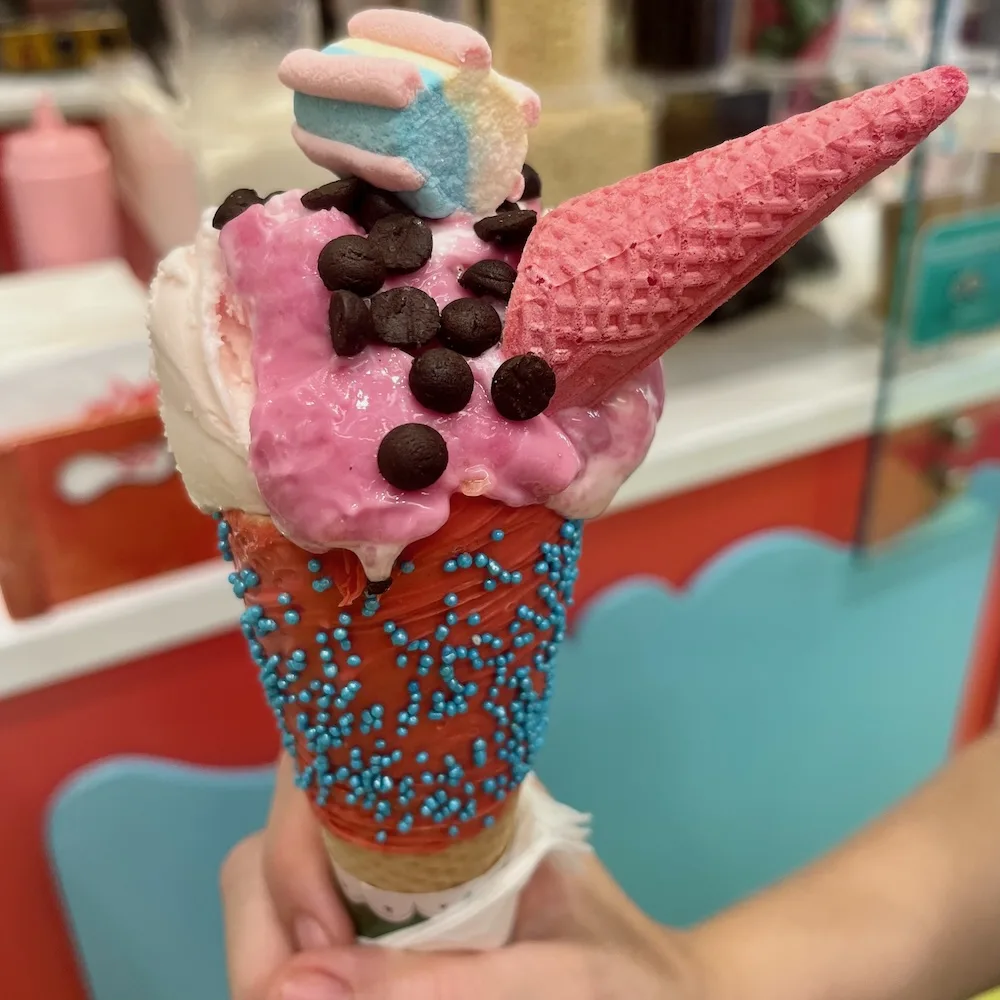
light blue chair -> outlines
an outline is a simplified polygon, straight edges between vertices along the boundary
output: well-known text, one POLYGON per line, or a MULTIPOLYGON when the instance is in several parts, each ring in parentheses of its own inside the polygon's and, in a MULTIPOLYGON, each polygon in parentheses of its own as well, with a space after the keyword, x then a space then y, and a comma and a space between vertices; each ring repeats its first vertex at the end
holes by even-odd
MULTIPOLYGON (((555 795, 594 814, 596 848, 626 888, 653 916, 684 925, 783 875, 831 845, 911 789, 943 760, 947 752, 997 531, 1000 477, 995 475, 890 551, 864 561, 805 534, 772 531, 749 540, 723 555, 681 594, 653 582, 631 581, 601 598, 587 611, 561 655, 551 729, 539 770, 555 795)), ((60 795, 51 814, 49 847, 94 1000, 224 1000, 225 988, 216 871, 229 846, 264 822, 271 772, 211 772, 139 759, 100 764, 74 780, 60 795)))
POLYGON ((797 532, 766 532, 725 553, 681 593, 648 581, 627 582, 592 606, 561 653, 551 723, 538 771, 555 796, 594 814, 594 843, 627 891, 660 921, 685 926, 778 879, 834 845, 926 779, 947 757, 996 544, 1000 497, 1000 469, 980 470, 971 490, 887 552, 865 557, 797 532))
POLYGON ((230 848, 247 834, 263 826, 273 785, 273 770, 213 770, 188 767, 142 758, 120 758, 96 765, 73 778, 58 794, 49 817, 48 846, 73 937, 94 1000, 225 1000, 227 994, 218 885, 219 866, 230 848))

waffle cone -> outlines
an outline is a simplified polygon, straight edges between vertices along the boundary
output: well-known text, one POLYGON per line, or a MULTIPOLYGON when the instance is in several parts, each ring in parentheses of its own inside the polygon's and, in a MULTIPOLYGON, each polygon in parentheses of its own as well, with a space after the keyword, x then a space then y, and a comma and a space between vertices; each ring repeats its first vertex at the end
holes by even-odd
POLYGON ((439 892, 466 884, 490 871, 505 853, 514 834, 517 809, 517 795, 508 799, 494 826, 481 832, 474 837, 445 848, 434 854, 392 854, 339 839, 324 828, 324 843, 332 863, 366 884, 376 888, 395 892, 419 894, 439 892))
POLYGON ((288 750, 295 754, 299 778, 321 823, 332 862, 366 884, 401 892, 430 892, 459 886, 488 871, 505 852, 515 825, 517 788, 529 772, 546 725, 551 660, 562 637, 580 543, 580 527, 543 507, 510 508, 491 500, 457 497, 445 527, 408 548, 397 561, 388 590, 376 597, 356 555, 342 548, 314 556, 285 539, 268 518, 239 512, 225 512, 220 534, 237 571, 230 578, 247 607, 241 622, 288 750))
POLYGON ((526 244, 506 316, 503 345, 508 357, 532 350, 547 359, 559 377, 553 408, 595 405, 670 348, 866 183, 907 154, 952 114, 965 98, 969 84, 963 71, 945 65, 901 79, 764 128, 752 134, 566 201, 541 218, 526 244))

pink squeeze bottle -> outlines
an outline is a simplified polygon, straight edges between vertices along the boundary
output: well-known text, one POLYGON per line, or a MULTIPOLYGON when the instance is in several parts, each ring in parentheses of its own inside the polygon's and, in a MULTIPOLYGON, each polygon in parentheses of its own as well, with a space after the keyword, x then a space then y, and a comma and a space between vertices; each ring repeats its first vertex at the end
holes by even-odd
POLYGON ((10 212, 20 266, 25 269, 60 267, 120 256, 120 239, 117 204, 109 152, 93 128, 68 124, 50 98, 44 97, 37 103, 31 126, 8 137, 3 146, 1 173, 10 212))

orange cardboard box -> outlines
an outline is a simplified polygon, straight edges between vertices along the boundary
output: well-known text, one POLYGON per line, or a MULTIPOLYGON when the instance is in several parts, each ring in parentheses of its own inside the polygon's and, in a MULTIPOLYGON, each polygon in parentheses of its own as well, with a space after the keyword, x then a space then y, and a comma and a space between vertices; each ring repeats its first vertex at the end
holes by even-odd
POLYGON ((169 453, 157 410, 145 324, 146 290, 122 262, 105 262, 80 268, 6 276, 0 279, 0 591, 12 618, 30 617, 68 600, 217 556, 213 521, 192 508, 169 453))
POLYGON ((216 553, 214 524, 191 505, 170 456, 155 405, 147 403, 126 414, 116 414, 26 438, 0 447, 0 589, 13 619, 37 615, 57 603, 211 558, 216 553))

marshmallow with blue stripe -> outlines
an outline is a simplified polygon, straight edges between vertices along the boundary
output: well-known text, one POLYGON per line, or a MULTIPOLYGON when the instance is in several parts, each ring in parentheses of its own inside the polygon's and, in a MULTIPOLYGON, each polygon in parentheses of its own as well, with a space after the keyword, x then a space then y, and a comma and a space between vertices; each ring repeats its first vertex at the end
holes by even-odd
POLYGON ((471 28, 406 10, 369 10, 354 16, 348 26, 348 37, 320 51, 299 50, 286 57, 279 72, 282 82, 294 91, 295 139, 308 158, 339 176, 357 176, 382 189, 395 192, 408 207, 425 218, 444 218, 460 210, 479 215, 491 214, 504 200, 518 201, 523 193, 522 168, 527 150, 527 130, 537 123, 541 102, 531 90, 494 72, 490 49, 485 39, 471 28))

